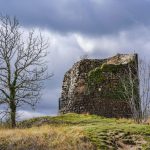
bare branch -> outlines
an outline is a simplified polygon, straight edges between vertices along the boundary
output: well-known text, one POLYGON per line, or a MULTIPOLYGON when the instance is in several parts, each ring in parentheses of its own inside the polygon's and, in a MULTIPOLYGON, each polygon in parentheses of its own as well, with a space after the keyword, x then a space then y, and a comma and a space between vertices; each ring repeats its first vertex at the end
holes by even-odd
POLYGON ((48 74, 48 68, 46 64, 45 58, 47 55, 48 42, 46 42, 40 32, 39 36, 36 36, 34 31, 29 32, 28 37, 24 39, 22 32, 20 30, 19 21, 15 18, 11 18, 8 16, 0 16, 0 83, 1 81, 0 88, 0 104, 6 103, 11 111, 10 115, 12 120, 12 126, 15 126, 16 112, 17 108, 25 104, 29 104, 32 108, 39 100, 41 95, 41 91, 43 87, 43 81, 53 76, 48 74))

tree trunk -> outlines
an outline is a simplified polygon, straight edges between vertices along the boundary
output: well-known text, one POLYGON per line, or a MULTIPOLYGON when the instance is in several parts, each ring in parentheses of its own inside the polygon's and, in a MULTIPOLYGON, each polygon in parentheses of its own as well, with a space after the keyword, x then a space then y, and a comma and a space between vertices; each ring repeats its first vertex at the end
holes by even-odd
POLYGON ((15 101, 12 101, 10 107, 10 115, 11 119, 10 117, 11 121, 11 127, 14 128, 16 127, 16 106, 14 102, 15 101))

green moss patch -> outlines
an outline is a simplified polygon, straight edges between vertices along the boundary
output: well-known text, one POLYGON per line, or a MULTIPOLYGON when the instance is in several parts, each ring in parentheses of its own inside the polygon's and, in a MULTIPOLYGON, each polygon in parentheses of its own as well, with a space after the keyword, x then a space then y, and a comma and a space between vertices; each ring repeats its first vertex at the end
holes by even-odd
POLYGON ((94 84, 103 82, 107 79, 106 78, 105 74, 108 73, 116 74, 121 69, 125 66, 121 64, 120 65, 110 64, 104 64, 106 63, 103 64, 100 66, 92 70, 88 73, 88 78, 89 84, 93 84, 92 83, 94 84))

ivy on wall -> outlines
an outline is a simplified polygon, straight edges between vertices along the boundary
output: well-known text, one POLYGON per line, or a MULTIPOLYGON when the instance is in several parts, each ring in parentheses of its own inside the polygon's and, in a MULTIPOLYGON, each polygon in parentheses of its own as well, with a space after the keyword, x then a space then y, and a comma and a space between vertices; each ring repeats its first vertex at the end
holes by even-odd
POLYGON ((110 64, 105 64, 105 63, 100 66, 92 70, 88 73, 88 84, 89 92, 94 92, 95 90, 99 90, 101 97, 107 98, 120 99, 124 99, 123 94, 121 93, 125 92, 122 90, 124 90, 121 84, 118 79, 116 85, 114 83, 115 81, 110 77, 117 77, 117 75, 125 66, 126 65, 118 64, 120 65, 110 64))
POLYGON ((88 80, 90 85, 90 83, 93 84, 91 83, 97 84, 95 83, 100 83, 106 80, 106 73, 109 74, 109 73, 114 74, 118 73, 120 69, 124 67, 124 65, 120 64, 121 65, 107 64, 103 63, 105 64, 103 64, 100 66, 92 70, 88 73, 88 80))

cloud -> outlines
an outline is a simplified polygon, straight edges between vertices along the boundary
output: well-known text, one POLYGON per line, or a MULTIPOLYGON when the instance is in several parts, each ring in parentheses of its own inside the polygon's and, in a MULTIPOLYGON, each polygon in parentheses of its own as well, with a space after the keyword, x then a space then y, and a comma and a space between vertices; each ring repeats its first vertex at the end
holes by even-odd
MULTIPOLYGON (((38 104, 35 111, 31 110, 30 106, 23 106, 19 111, 19 115, 21 111, 25 113, 20 116, 26 118, 35 116, 48 115, 54 115, 58 114, 58 100, 61 94, 61 88, 63 79, 65 72, 69 70, 75 62, 79 60, 80 56, 87 54, 89 55, 89 58, 97 58, 99 59, 109 57, 118 53, 130 53, 137 52, 143 58, 149 58, 150 54, 149 48, 150 46, 150 26, 144 27, 146 26, 142 26, 129 30, 123 30, 116 34, 102 35, 97 37, 97 36, 93 37, 82 34, 76 33, 60 34, 56 32, 45 29, 41 30, 41 31, 45 38, 49 37, 50 41, 50 45, 49 49, 48 49, 50 53, 47 58, 48 61, 49 71, 54 73, 54 76, 49 80, 45 82, 45 89, 42 90, 43 94, 42 98, 38 104)), ((29 29, 23 29, 26 35, 29 29)))
POLYGON ((64 73, 71 68, 74 63, 79 60, 81 55, 88 54, 90 58, 104 58, 109 57, 118 53, 130 53, 137 52, 143 58, 149 59, 150 53, 149 46, 150 48, 150 21, 149 17, 150 9, 150 0, 127 0, 123 1, 117 0, 63 0, 28 0, 24 1, 16 0, 11 1, 9 0, 0 0, 0 9, 3 14, 16 15, 24 29, 25 33, 32 28, 39 28, 44 36, 50 38, 50 45, 49 49, 50 53, 46 60, 48 60, 49 72, 53 72, 54 76, 49 80, 45 82, 45 88, 43 91, 43 96, 37 107, 36 111, 32 111, 28 106, 24 106, 20 111, 24 111, 26 116, 31 117, 31 115, 43 115, 58 114, 58 100, 61 94, 61 89, 64 73))
POLYGON ((149 7, 150 7, 150 0, 128 0, 124 1, 116 0, 81 0, 49 0, 28 0, 24 1, 16 0, 11 1, 9 0, 0 0, 0 9, 2 13, 6 13, 10 15, 16 15, 22 23, 26 26, 37 26, 42 28, 47 27, 48 29, 63 33, 79 33, 91 35, 101 35, 119 32, 124 29, 128 29, 137 26, 146 25, 150 25, 149 15, 150 11, 149 7))
POLYGON ((36 117, 44 116, 47 115, 39 112, 29 111, 19 110, 17 113, 17 120, 22 120, 31 118, 36 117))
MULTIPOLYGON (((95 37, 87 36, 83 34, 76 33, 64 34, 59 34, 55 32, 47 30, 46 29, 41 31, 42 33, 47 39, 48 36, 50 40, 50 44, 49 51, 50 53, 47 59, 48 60, 49 72, 53 72, 54 76, 49 80, 45 82, 45 88, 43 91, 43 96, 41 100, 37 106, 37 111, 45 114, 51 115, 49 114, 57 114, 58 112, 58 100, 61 94, 61 88, 64 75, 66 71, 70 69, 75 62, 79 60, 80 56, 87 54, 89 55, 89 58, 102 58, 109 57, 116 54, 117 53, 131 53, 135 52, 139 53, 140 57, 144 58, 145 57, 148 59, 150 55, 149 46, 150 48, 150 27, 140 26, 142 27, 135 28, 131 30, 123 30, 116 34, 103 35, 98 37, 97 36, 95 37)), ((31 111, 30 107, 24 106, 26 107, 22 108, 25 111, 31 111)))
POLYGON ((75 34, 75 36, 77 40, 79 45, 82 49, 84 51, 89 54, 89 55, 94 57, 99 56, 105 57, 114 55, 117 53, 135 53, 133 52, 139 53, 139 55, 143 57, 146 56, 147 58, 147 54, 150 54, 149 50, 150 44, 150 35, 149 37, 150 31, 150 26, 144 27, 146 26, 141 26, 128 30, 123 30, 116 34, 105 35, 97 37, 92 37, 79 34, 75 34))

